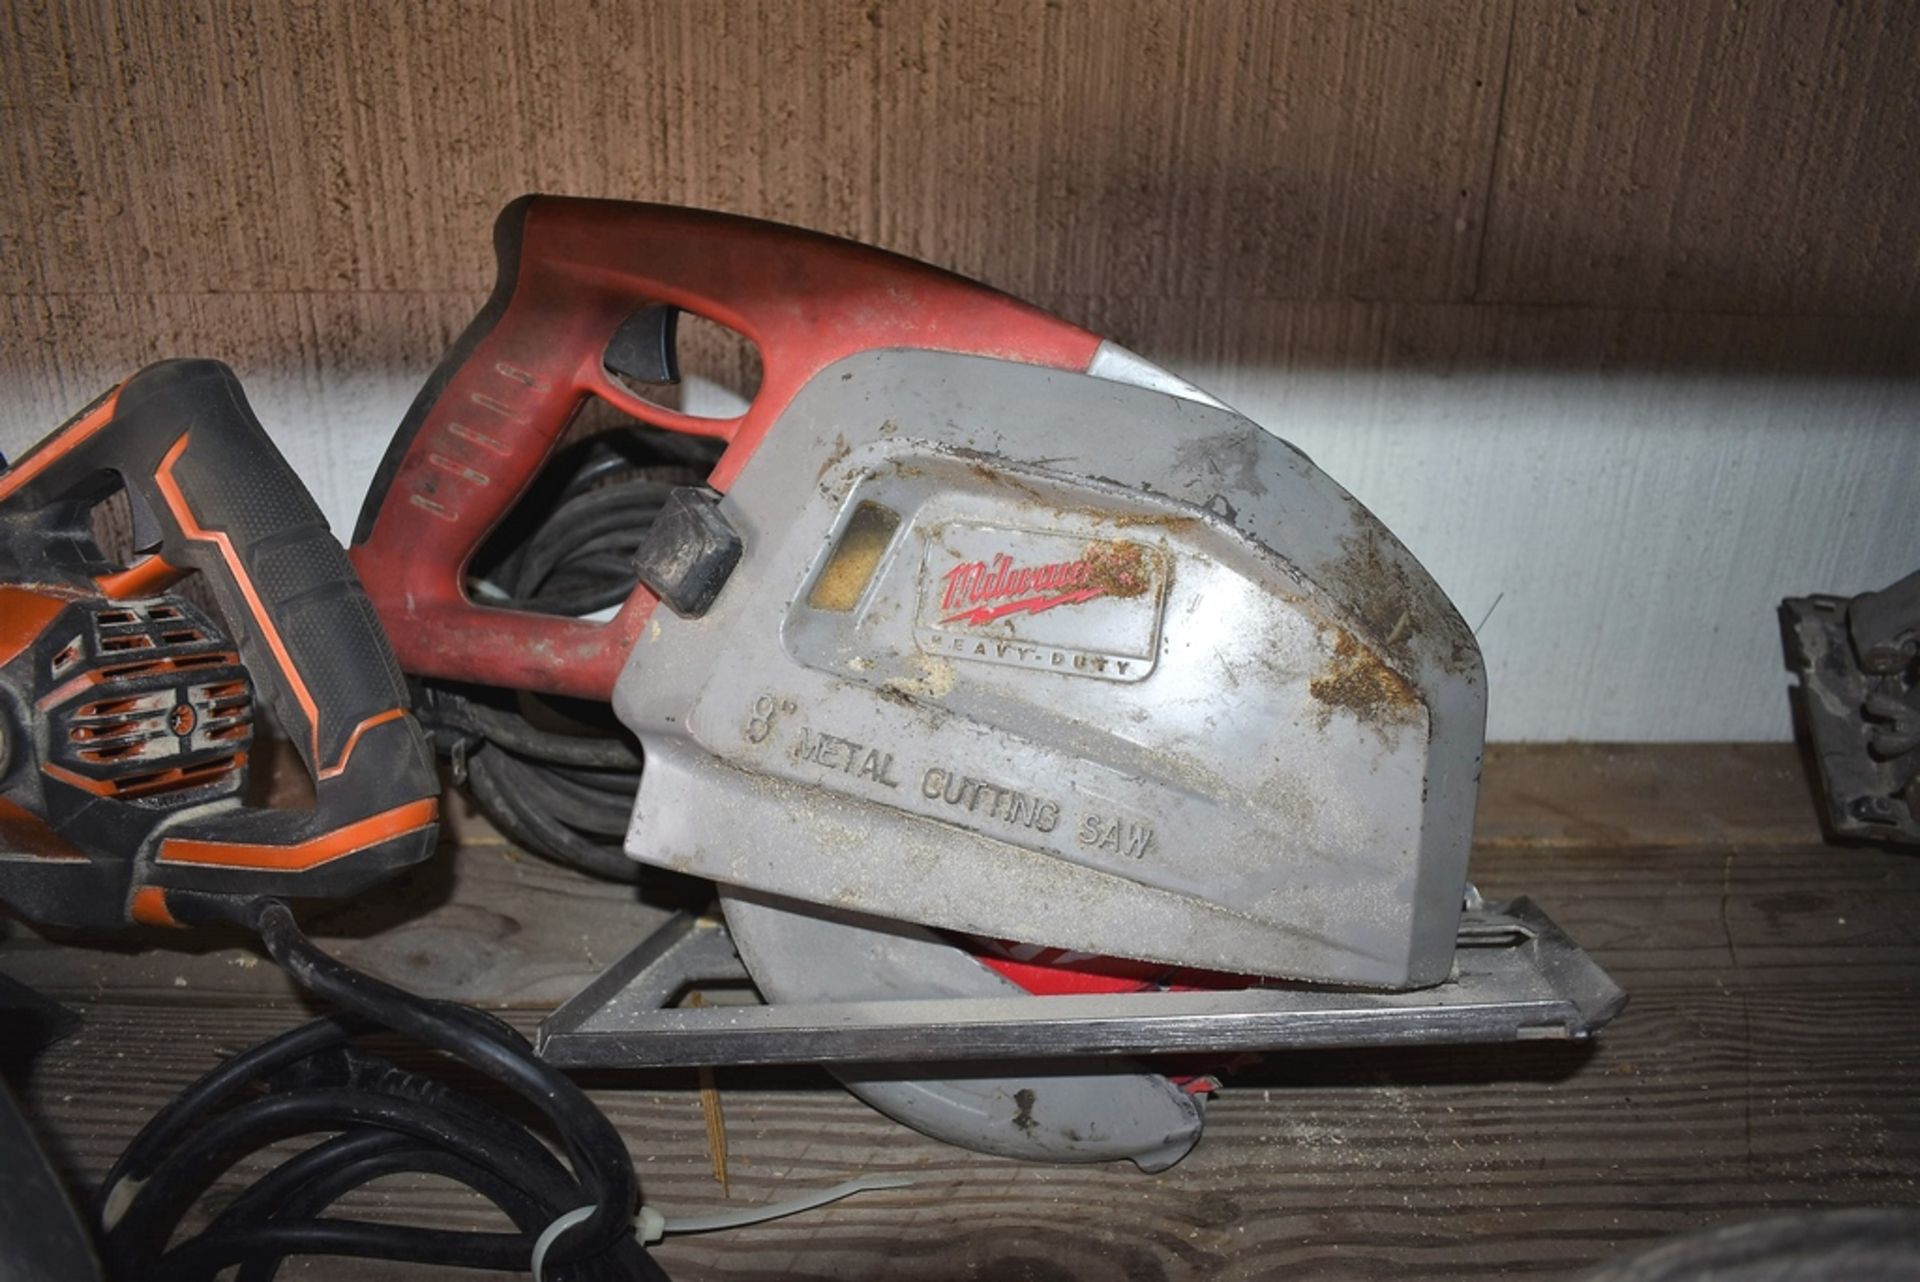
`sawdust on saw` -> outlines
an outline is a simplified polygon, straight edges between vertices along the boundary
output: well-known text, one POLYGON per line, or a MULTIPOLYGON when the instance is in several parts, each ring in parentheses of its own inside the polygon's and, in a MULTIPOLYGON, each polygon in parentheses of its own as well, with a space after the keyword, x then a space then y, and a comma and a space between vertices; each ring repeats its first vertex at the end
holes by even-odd
POLYGON ((1322 729, 1336 708, 1350 713, 1366 724, 1380 730, 1417 721, 1423 708, 1418 695, 1406 679, 1385 664, 1377 655, 1344 630, 1335 628, 1333 654, 1325 667, 1309 681, 1310 694, 1323 705, 1320 711, 1322 729))
POLYGON ((1106 597, 1125 599, 1137 598, 1148 592, 1154 580, 1153 567, 1147 560, 1147 551, 1140 543, 1122 540, 1087 544, 1082 555, 1088 570, 1086 585, 1099 590, 1099 594, 1106 597))

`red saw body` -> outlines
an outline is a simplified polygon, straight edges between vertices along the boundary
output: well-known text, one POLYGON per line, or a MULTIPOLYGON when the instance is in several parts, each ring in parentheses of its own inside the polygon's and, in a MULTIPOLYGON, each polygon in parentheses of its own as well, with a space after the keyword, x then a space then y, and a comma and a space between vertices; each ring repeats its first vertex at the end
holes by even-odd
POLYGON ((722 493, 755 452, 794 394, 834 363, 857 352, 905 347, 973 354, 1067 370, 1084 371, 1100 345, 1098 337, 1007 296, 923 264, 832 238, 716 213, 623 202, 527 197, 504 210, 495 229, 499 271, 495 293, 428 381, 401 424, 368 497, 354 536, 353 558, 408 673, 608 701, 620 669, 658 600, 643 585, 606 624, 514 613, 474 603, 463 589, 464 568, 534 479, 585 402, 596 397, 646 424, 727 443, 707 482, 722 493), (764 361, 761 386, 749 410, 732 419, 710 419, 676 413, 632 392, 619 375, 668 382, 671 353, 656 367, 609 368, 610 347, 659 354, 673 307, 695 311, 751 339, 764 361))

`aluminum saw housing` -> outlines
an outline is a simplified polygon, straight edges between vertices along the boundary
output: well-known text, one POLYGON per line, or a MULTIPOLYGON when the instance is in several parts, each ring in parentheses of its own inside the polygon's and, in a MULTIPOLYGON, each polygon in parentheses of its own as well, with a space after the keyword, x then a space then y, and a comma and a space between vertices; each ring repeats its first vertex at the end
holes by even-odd
POLYGON ((615 708, 643 742, 647 763, 626 846, 633 858, 767 895, 1002 940, 1231 972, 1385 988, 1423 987, 1448 977, 1465 882, 1486 712, 1484 668, 1470 630, 1420 565, 1370 512, 1292 447, 1209 398, 976 356, 889 349, 841 359, 802 387, 716 507, 744 551, 703 617, 655 611, 616 685, 615 708))

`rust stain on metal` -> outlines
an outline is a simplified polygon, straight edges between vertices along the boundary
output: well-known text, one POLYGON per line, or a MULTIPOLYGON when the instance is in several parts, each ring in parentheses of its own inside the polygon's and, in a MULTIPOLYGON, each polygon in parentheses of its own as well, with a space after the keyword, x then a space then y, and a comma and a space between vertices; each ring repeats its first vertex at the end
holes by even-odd
POLYGON ((1417 721, 1423 708, 1418 696, 1409 683, 1345 630, 1336 629, 1333 653, 1325 669, 1308 683, 1311 695, 1322 704, 1321 721, 1323 728, 1335 708, 1350 712, 1362 722, 1384 732, 1387 728, 1417 721))
POLYGON ((1135 598, 1145 594, 1152 588, 1154 567, 1147 559, 1146 550, 1141 544, 1128 541, 1093 542, 1084 549, 1083 559, 1089 570, 1085 586, 1099 589, 1102 596, 1125 599, 1135 598))
POLYGON ((1096 512, 1089 513, 1118 528, 1127 529, 1142 527, 1153 527, 1172 532, 1182 532, 1199 524, 1200 518, 1194 516, 1168 513, 1123 513, 1096 512))
POLYGON ((1171 533, 1181 533, 1200 525, 1202 518, 1181 513, 1117 512, 1102 507, 1087 505, 1056 506, 1052 509, 1056 517, 1063 519, 1082 518, 1121 530, 1156 529, 1171 533))

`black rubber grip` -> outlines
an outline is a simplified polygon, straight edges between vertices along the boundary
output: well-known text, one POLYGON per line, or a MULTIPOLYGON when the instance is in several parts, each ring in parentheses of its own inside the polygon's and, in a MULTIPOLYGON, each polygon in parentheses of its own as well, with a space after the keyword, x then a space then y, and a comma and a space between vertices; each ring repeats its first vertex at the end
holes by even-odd
POLYGON ((120 464, 124 478, 161 518, 161 554, 170 564, 199 571, 210 585, 257 681, 266 686, 274 716, 316 774, 340 764, 356 726, 381 713, 405 705, 405 686, 356 575, 317 507, 251 411, 237 380, 225 366, 211 361, 173 361, 144 370, 122 387, 107 443, 120 464), (135 470, 127 456, 132 448, 152 467, 135 470))
MULTIPOLYGON (((410 714, 403 678, 360 580, 312 499, 253 414, 233 373, 218 361, 174 360, 146 368, 120 387, 109 420, 89 428, 85 413, 15 465, 20 482, 3 502, 15 562, 33 579, 88 588, 101 568, 74 551, 85 539, 85 511, 119 481, 148 510, 160 535, 158 555, 180 571, 197 571, 212 593, 261 697, 313 776, 318 805, 312 810, 231 809, 191 815, 168 827, 159 854, 164 866, 167 842, 214 842, 263 848, 256 866, 235 855, 234 867, 287 876, 245 883, 263 893, 340 893, 431 852, 434 827, 415 822, 439 791, 430 747, 410 714)), ((166 885, 228 893, 234 876, 204 861, 155 871, 166 885)))

